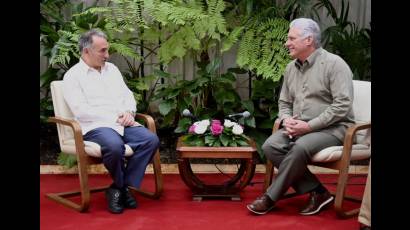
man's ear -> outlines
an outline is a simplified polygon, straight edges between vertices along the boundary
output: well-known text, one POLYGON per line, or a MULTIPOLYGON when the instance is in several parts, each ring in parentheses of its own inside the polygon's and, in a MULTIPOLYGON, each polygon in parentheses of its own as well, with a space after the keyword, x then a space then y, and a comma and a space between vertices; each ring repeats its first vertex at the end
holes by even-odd
POLYGON ((310 35, 304 40, 306 41, 306 45, 310 45, 308 46, 313 45, 314 39, 313 41, 313 37, 314 36, 310 35))
POLYGON ((84 47, 83 49, 83 53, 86 54, 90 53, 89 52, 89 48, 84 47))

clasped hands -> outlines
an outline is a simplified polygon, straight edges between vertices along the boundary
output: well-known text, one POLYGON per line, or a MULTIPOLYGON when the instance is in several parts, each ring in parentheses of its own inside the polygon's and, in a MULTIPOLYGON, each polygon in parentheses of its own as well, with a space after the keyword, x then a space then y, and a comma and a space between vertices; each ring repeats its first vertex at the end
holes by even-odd
POLYGON ((285 129, 285 134, 287 134, 291 140, 294 137, 300 136, 311 131, 311 129, 307 122, 304 122, 306 121, 296 119, 298 115, 294 115, 294 116, 287 118, 284 119, 282 124, 285 129))
POLYGON ((118 116, 117 120, 118 121, 116 122, 125 127, 130 126, 139 125, 139 123, 134 120, 134 116, 129 112, 121 112, 118 116))

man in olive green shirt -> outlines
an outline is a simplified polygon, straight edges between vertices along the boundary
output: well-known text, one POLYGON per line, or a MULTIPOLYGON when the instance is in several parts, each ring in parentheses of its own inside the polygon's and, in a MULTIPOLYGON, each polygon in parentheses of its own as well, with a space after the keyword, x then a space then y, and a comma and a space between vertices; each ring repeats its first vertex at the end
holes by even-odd
POLYGON ((331 146, 342 145, 346 129, 354 123, 352 107, 353 97, 353 90, 352 73, 349 67, 342 58, 321 48, 320 39, 320 28, 315 21, 305 18, 300 18, 291 21, 286 44, 290 55, 294 60, 287 65, 284 75, 284 79, 279 100, 279 109, 280 129, 269 137, 262 147, 264 154, 274 165, 278 169, 278 173, 274 181, 264 194, 246 207, 252 212, 258 214, 267 214, 287 190, 292 187, 298 194, 311 193, 307 203, 301 210, 300 215, 314 215, 333 201, 333 197, 314 175, 310 172, 307 166, 314 154, 327 147, 331 146))

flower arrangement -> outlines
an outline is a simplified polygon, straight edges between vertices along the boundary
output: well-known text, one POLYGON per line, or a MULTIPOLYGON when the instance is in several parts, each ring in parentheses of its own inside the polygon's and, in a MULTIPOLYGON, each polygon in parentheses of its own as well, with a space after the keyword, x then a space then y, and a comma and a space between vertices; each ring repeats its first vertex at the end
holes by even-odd
POLYGON ((228 119, 225 119, 223 125, 220 120, 214 120, 206 119, 199 121, 195 122, 190 126, 188 130, 188 134, 184 135, 182 139, 184 143, 190 146, 207 146, 211 147, 228 146, 234 147, 241 146, 249 146, 247 141, 249 138, 243 134, 244 130, 243 126, 239 124, 228 119))

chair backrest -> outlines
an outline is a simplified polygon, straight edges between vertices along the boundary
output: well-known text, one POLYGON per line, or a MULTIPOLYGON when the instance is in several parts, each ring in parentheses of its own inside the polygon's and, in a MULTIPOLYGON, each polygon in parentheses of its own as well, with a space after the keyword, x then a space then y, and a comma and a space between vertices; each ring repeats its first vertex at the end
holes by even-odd
MULTIPOLYGON (((74 115, 73 114, 69 108, 63 96, 63 90, 62 86, 63 82, 61 81, 53 81, 50 85, 51 92, 54 111, 55 116, 68 119, 74 119, 74 115)), ((58 135, 59 139, 60 147, 62 147, 64 142, 66 141, 74 138, 74 135, 70 127, 59 124, 57 124, 58 135)))
MULTIPOLYGON (((359 123, 371 122, 371 82, 365 81, 353 80, 354 95, 353 106, 353 110, 355 122, 361 124, 359 123)), ((362 143, 368 145, 370 144, 370 130, 364 130, 362 131, 358 131, 358 134, 356 136, 357 140, 355 141, 358 143, 362 143)))

